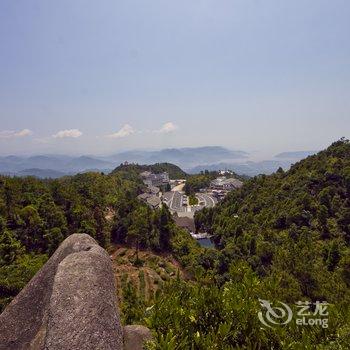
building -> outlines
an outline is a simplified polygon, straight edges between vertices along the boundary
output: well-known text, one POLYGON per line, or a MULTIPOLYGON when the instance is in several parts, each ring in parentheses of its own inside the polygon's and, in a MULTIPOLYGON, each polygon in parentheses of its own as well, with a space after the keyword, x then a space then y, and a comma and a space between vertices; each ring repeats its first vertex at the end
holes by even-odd
POLYGON ((160 191, 161 190, 157 187, 150 185, 152 186, 148 186, 146 191, 149 193, 153 194, 154 195, 159 195, 160 191))
POLYGON ((168 185, 170 182, 169 176, 167 172, 159 173, 158 174, 152 173, 148 171, 144 171, 146 172, 143 172, 139 175, 142 177, 144 184, 145 184, 150 187, 150 186, 159 187, 166 185, 168 185))
POLYGON ((147 199, 153 195, 149 193, 143 193, 139 195, 138 194, 137 198, 142 201, 146 202, 147 199))
POLYGON ((161 201, 159 197, 152 195, 154 196, 152 196, 148 198, 147 197, 146 203, 153 209, 157 209, 161 207, 161 201))
POLYGON ((213 189, 212 191, 212 195, 218 199, 219 200, 223 199, 227 194, 227 191, 223 190, 219 190, 213 189))
POLYGON ((230 170, 219 170, 219 174, 222 176, 229 175, 233 175, 233 172, 230 170))
POLYGON ((227 178, 224 176, 220 177, 219 177, 214 180, 212 180, 210 184, 210 188, 216 190, 223 190, 227 191, 240 188, 243 184, 240 180, 233 178, 227 178))
POLYGON ((143 178, 148 178, 152 173, 149 171, 145 171, 143 172, 139 175, 143 178))
POLYGON ((156 209, 161 207, 161 202, 160 198, 156 195, 149 193, 141 193, 137 198, 145 203, 150 207, 153 209, 156 209))
POLYGON ((152 185, 156 187, 163 186, 169 184, 170 180, 169 181, 169 176, 167 172, 162 172, 164 173, 155 174, 151 174, 150 179, 151 177, 152 185))
POLYGON ((173 217, 176 224, 178 226, 185 229, 190 233, 192 234, 196 232, 196 230, 194 220, 193 218, 185 217, 180 217, 176 215, 173 216, 175 217, 173 217))

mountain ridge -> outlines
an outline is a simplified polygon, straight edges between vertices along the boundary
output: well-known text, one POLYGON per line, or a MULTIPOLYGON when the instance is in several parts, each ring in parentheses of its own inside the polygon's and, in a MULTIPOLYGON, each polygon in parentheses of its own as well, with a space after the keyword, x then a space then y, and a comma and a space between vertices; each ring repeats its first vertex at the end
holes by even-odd
POLYGON ((249 160, 249 153, 238 150, 231 150, 221 146, 204 146, 200 147, 167 148, 159 150, 136 150, 124 151, 107 156, 82 155, 80 156, 50 155, 46 154, 24 157, 12 155, 0 157, 0 174, 23 176, 23 174, 44 178, 49 177, 56 178, 61 173, 62 176, 74 174, 89 171, 101 171, 106 173, 110 172, 120 164, 125 162, 149 165, 157 163, 171 163, 179 167, 188 173, 198 173, 205 170, 214 171, 225 169, 230 169, 241 175, 255 176, 262 173, 267 174, 271 174, 280 167, 286 170, 295 162, 315 152, 311 151, 283 152, 269 160, 255 161, 249 160))

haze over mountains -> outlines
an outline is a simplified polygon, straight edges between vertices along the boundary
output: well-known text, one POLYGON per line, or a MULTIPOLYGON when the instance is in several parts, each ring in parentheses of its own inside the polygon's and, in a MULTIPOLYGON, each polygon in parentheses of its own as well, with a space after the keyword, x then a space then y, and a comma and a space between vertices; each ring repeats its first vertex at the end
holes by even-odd
POLYGON ((175 148, 152 151, 146 150, 136 150, 120 152, 110 156, 81 156, 77 157, 62 155, 40 155, 27 157, 17 156, 8 156, 0 157, 0 173, 13 175, 24 176, 30 175, 42 178, 55 178, 63 176, 91 170, 109 172, 125 161, 142 164, 152 164, 162 162, 168 162, 179 166, 186 171, 190 173, 197 173, 203 170, 213 170, 228 169, 233 170, 237 173, 252 176, 262 173, 269 174, 275 171, 280 167, 286 169, 293 163, 316 152, 309 151, 305 152, 286 152, 278 154, 273 159, 256 162, 251 161, 249 153, 244 151, 230 150, 226 148, 217 146, 207 146, 209 147, 185 148, 175 148))
POLYGON ((283 152, 276 155, 275 154, 275 158, 280 159, 302 159, 314 154, 318 152, 314 150, 312 151, 303 151, 287 152, 283 152))

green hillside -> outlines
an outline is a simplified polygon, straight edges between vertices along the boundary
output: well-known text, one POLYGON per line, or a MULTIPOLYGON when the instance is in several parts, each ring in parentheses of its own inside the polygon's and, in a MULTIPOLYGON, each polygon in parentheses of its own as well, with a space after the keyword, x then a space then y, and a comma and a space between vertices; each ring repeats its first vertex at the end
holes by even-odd
MULTIPOLYGON (((139 179, 128 179, 117 173, 106 175, 98 173, 86 173, 54 180, 40 180, 33 177, 20 178, 0 176, 0 313, 4 307, 23 287, 52 254, 63 240, 72 233, 86 233, 92 236, 104 247, 108 249, 115 243, 123 244, 130 247, 171 254, 184 264, 191 259, 191 251, 199 249, 196 242, 185 232, 176 227, 167 208, 152 210, 136 198, 143 185, 139 179)), ((136 258, 135 264, 143 263, 136 258)))
POLYGON ((336 250, 339 255, 338 261, 329 262, 328 268, 335 269, 340 261, 346 254, 350 239, 350 145, 348 141, 342 140, 333 144, 327 149, 296 164, 287 173, 280 170, 270 176, 259 176, 247 181, 241 190, 232 192, 221 205, 212 210, 197 214, 197 225, 202 226, 214 234, 214 239, 219 248, 223 249, 232 243, 247 258, 254 256, 254 264, 258 264, 260 273, 266 273, 274 256, 273 248, 267 260, 258 255, 254 255, 246 249, 249 245, 260 247, 265 242, 279 246, 283 240, 288 240, 296 241, 305 236, 315 244, 319 244, 324 258, 329 255, 330 250, 336 250))
POLYGON ((166 172, 169 174, 170 179, 183 179, 187 177, 187 174, 179 167, 173 164, 169 163, 155 163, 157 164, 150 165, 128 164, 122 164, 113 171, 113 173, 141 174, 141 172, 148 171, 155 173, 159 173, 166 172))
POLYGON ((315 156, 311 156, 295 165, 287 173, 281 170, 270 176, 259 176, 247 181, 241 190, 232 192, 223 202, 213 209, 206 209, 196 214, 196 224, 214 235, 217 250, 210 249, 200 255, 197 261, 197 283, 174 282, 158 299, 147 322, 157 333, 158 344, 163 344, 166 339, 182 346, 173 348, 216 349, 345 349, 350 347, 350 191, 350 143, 346 140, 340 140, 315 156), (279 302, 287 303, 297 316, 298 302, 310 303, 313 313, 318 302, 328 302, 327 327, 315 326, 298 326, 293 320, 286 325, 267 328, 259 321, 258 314, 262 309, 258 299, 268 300, 277 306, 279 302))
MULTIPOLYGON (((196 224, 214 235, 214 241, 227 261, 247 261, 252 269, 260 276, 288 275, 289 283, 294 285, 297 297, 307 297, 313 300, 320 299, 333 300, 337 298, 324 278, 340 278, 336 285, 344 287, 344 292, 350 284, 350 280, 346 274, 350 258, 350 145, 348 141, 342 140, 333 144, 327 149, 296 164, 286 173, 281 170, 270 176, 259 176, 247 181, 241 190, 232 192, 221 205, 212 210, 205 210, 197 215, 196 224)), ((229 268, 229 263, 221 267, 221 276, 225 281, 225 274, 229 268)), ((286 295, 290 292, 287 285, 280 288, 286 288, 286 295)))

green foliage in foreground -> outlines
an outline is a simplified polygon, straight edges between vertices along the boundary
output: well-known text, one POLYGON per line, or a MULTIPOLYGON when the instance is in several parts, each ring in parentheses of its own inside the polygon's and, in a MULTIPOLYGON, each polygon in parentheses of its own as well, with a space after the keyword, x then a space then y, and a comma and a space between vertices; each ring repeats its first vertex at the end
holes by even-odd
POLYGON ((258 313, 261 309, 258 300, 263 295, 268 297, 272 302, 280 300, 284 295, 275 296, 274 282, 260 280, 246 264, 232 267, 231 280, 221 287, 200 283, 191 284, 180 281, 171 283, 165 288, 153 306, 146 311, 145 324, 155 331, 156 340, 149 345, 149 349, 199 349, 203 350, 212 349, 339 349, 348 349, 350 344, 349 328, 350 316, 348 303, 343 302, 329 306, 329 317, 328 328, 323 328, 319 326, 297 326, 293 320, 288 325, 271 328, 263 327, 258 318, 258 313))

